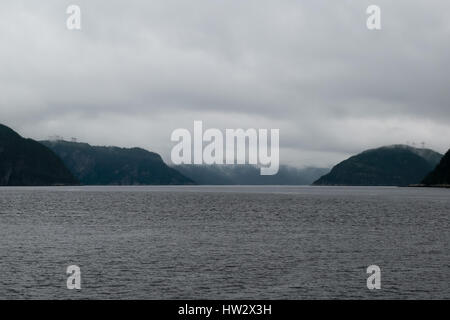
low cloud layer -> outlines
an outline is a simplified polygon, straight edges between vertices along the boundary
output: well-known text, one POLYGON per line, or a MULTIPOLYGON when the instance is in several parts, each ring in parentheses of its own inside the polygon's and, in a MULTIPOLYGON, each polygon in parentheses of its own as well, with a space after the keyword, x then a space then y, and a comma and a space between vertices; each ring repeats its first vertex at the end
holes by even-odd
POLYGON ((161 153, 168 162, 171 146, 170 133, 178 127, 192 129, 194 120, 202 120, 206 127, 227 128, 280 128, 281 163, 299 166, 313 165, 328 166, 366 148, 399 143, 422 143, 441 152, 450 148, 450 3, 444 0, 418 1, 323 1, 207 0, 185 1, 165 0, 143 1, 35 1, 5 0, 0 3, 0 122, 12 127, 25 136, 41 140, 54 134, 102 145, 139 146, 161 153), (369 31, 366 27, 366 7, 377 3, 382 9, 382 31, 369 31), (80 5, 82 12, 82 31, 69 31, 66 27, 66 8, 71 4, 80 5))

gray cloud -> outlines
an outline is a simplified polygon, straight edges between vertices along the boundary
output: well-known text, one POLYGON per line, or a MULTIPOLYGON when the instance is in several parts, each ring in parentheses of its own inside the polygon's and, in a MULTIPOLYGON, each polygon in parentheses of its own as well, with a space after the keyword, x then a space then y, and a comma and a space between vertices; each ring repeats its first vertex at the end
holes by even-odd
POLYGON ((38 139, 57 134, 94 143, 144 147, 160 153, 167 159, 171 148, 170 133, 178 127, 192 128, 193 120, 203 120, 206 127, 229 128, 280 128, 281 162, 296 165, 329 165, 365 148, 394 143, 423 142, 441 152, 449 148, 450 125, 450 40, 450 2, 443 0, 419 1, 375 1, 382 9, 382 31, 370 32, 365 27, 365 8, 374 1, 316 1, 214 0, 179 1, 171 0, 139 1, 47 1, 40 3, 31 1, 5 0, 0 3, 0 120, 25 135, 38 139), (82 31, 67 31, 65 24, 68 4, 79 4, 82 10, 82 31))

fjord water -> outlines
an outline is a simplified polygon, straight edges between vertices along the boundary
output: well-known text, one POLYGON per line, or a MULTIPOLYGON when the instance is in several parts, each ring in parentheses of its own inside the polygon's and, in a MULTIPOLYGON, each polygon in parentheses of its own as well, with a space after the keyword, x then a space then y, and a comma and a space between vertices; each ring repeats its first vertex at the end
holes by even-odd
POLYGON ((183 187, 96 187, 0 188, 0 299, 233 299, 269 299, 368 298, 421 299, 450 298, 450 190, 440 189, 365 187, 203 187, 187 186, 183 187), (82 290, 78 291, 66 289, 66 267, 73 264, 81 267, 82 290), (366 286, 366 268, 373 263, 381 268, 381 290, 368 290, 366 286))

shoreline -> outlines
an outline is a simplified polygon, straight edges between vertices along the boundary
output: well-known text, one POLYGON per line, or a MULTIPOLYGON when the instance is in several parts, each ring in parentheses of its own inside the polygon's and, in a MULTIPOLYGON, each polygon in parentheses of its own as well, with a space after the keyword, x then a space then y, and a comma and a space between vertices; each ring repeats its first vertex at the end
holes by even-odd
POLYGON ((409 187, 415 187, 432 188, 450 188, 450 184, 443 184, 433 185, 417 184, 413 184, 408 186, 409 187))

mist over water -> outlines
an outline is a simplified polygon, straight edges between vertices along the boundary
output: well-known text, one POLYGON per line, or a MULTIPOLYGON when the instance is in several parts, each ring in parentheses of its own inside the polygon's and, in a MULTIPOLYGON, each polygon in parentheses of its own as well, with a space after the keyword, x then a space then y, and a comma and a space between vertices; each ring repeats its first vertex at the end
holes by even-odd
POLYGON ((212 187, 187 186, 183 187, 66 187, 44 188, 0 188, 0 299, 84 299, 304 299, 335 298, 450 298, 450 197, 449 190, 433 189, 366 187, 294 187, 290 186, 212 187), (82 289, 78 291, 66 289, 66 267, 73 264, 81 267, 82 289), (382 289, 370 291, 366 286, 366 268, 373 263, 381 267, 382 289))

